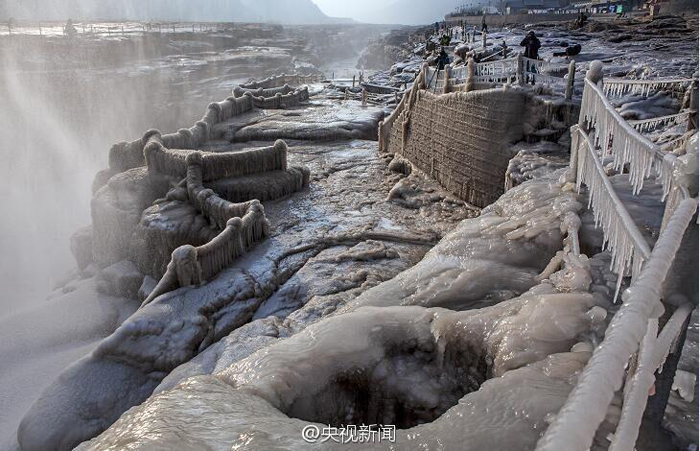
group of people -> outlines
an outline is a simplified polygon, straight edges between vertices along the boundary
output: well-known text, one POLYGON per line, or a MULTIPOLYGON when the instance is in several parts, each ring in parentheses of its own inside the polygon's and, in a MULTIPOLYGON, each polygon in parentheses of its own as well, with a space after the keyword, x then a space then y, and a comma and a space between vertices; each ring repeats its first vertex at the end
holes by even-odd
MULTIPOLYGON (((539 59, 539 51, 542 45, 534 30, 530 30, 522 40, 519 45, 524 48, 524 57, 535 60, 539 59)), ((443 70, 445 66, 449 64, 450 60, 445 48, 449 44, 448 40, 442 38, 449 38, 448 34, 441 37, 439 44, 440 50, 436 59, 436 65, 439 70, 443 70)), ((582 48, 580 44, 572 44, 565 43, 560 45, 566 48, 560 52, 554 52, 552 56, 562 56, 568 58, 579 54, 582 48)), ((501 51, 504 58, 507 56, 508 48, 504 39, 501 45, 501 51)), ((487 33, 487 26, 485 20, 482 20, 482 32, 487 33)), ((579 20, 584 22, 588 18, 584 15, 579 20)), ((435 49, 434 45, 430 50, 435 49)))

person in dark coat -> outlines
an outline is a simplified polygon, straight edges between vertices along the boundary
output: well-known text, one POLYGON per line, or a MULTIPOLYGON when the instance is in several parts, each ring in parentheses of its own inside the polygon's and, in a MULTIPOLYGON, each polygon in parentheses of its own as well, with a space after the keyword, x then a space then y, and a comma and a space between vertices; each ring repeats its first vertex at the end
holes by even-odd
POLYGON ((542 46, 539 40, 535 35, 534 31, 529 31, 524 39, 521 41, 520 46, 525 47, 525 51, 524 56, 531 59, 539 59, 538 54, 539 48, 542 46))
POLYGON ((486 21, 486 16, 484 15, 482 16, 482 20, 481 29, 482 33, 488 33, 488 27, 486 21))
POLYGON ((444 48, 441 48, 441 50, 438 56, 437 62, 437 66, 438 70, 443 70, 446 65, 449 64, 449 58, 444 48))

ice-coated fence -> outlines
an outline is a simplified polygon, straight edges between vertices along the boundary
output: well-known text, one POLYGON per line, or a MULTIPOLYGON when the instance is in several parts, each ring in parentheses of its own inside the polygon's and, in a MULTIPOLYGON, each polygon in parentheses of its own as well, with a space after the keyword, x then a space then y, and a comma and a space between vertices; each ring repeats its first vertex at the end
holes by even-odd
POLYGON ((672 125, 678 125, 687 122, 691 112, 685 111, 677 114, 651 118, 642 120, 633 120, 629 121, 630 125, 636 130, 641 133, 650 132, 662 127, 666 127, 672 125))
POLYGON ((537 449, 541 451, 569 450, 582 451, 588 450, 616 392, 622 388, 626 367, 629 372, 622 395, 623 405, 619 421, 609 449, 633 451, 650 391, 655 381, 654 373, 661 367, 675 340, 681 333, 692 306, 685 304, 676 309, 659 335, 658 320, 664 309, 661 299, 661 289, 687 227, 697 210, 697 199, 691 197, 685 187, 676 183, 672 176, 674 158, 665 155, 622 118, 614 109, 607 98, 606 92, 618 93, 629 85, 639 93, 647 94, 666 82, 647 81, 628 84, 615 82, 609 89, 601 88, 602 64, 593 62, 586 78, 580 125, 573 127, 571 165, 575 172, 578 186, 582 183, 588 186, 590 202, 598 224, 604 228, 606 245, 613 253, 613 266, 621 277, 631 266, 632 284, 622 295, 623 303, 611 321, 603 341, 594 352, 565 403, 538 443, 537 449), (633 192, 638 193, 645 179, 654 171, 664 185, 665 211, 660 235, 653 248, 649 249, 627 210, 617 196, 601 164, 601 159, 611 153, 614 159, 616 171, 622 172, 628 166, 633 192), (627 364, 636 353, 636 366, 627 364))
POLYGON ((609 98, 621 97, 630 94, 647 96, 652 92, 664 89, 669 89, 681 91, 685 91, 693 83, 693 79, 680 78, 674 79, 640 80, 620 79, 613 78, 604 80, 603 87, 605 95, 609 98))
POLYGON ((309 99, 308 87, 293 89, 289 85, 289 81, 306 79, 310 77, 281 75, 266 79, 268 83, 275 84, 269 80, 288 81, 281 85, 269 88, 259 87, 238 89, 234 88, 233 95, 222 101, 209 104, 203 117, 193 126, 188 129, 182 129, 175 133, 162 135, 156 130, 148 130, 142 138, 131 142, 120 142, 111 147, 109 154, 109 168, 115 172, 120 172, 147 164, 146 154, 151 153, 159 159, 155 164, 160 167, 171 162, 177 168, 169 168, 163 172, 170 173, 174 171, 179 175, 184 176, 186 167, 184 160, 187 153, 170 152, 171 149, 195 149, 212 139, 211 132, 215 125, 256 108, 277 109, 298 106, 309 99), (150 143, 154 143, 151 149, 145 150, 150 143), (163 157, 167 152, 171 154, 163 157), (168 158, 168 163, 163 158, 168 158))
POLYGON ((428 70, 420 73, 413 86, 393 113, 380 126, 380 147, 382 151, 404 156, 413 165, 437 181, 443 187, 461 199, 478 206, 485 206, 496 200, 503 192, 502 179, 510 158, 506 143, 520 137, 522 118, 525 106, 525 93, 516 90, 488 89, 437 95, 422 88, 428 70))
POLYGON ((251 245, 269 234, 269 225, 262 206, 259 201, 254 200, 244 204, 233 204, 231 210, 246 206, 245 215, 229 219, 220 234, 202 246, 183 245, 173 251, 165 273, 142 305, 146 305, 159 296, 181 287, 203 284, 227 267, 236 259, 245 253, 251 245))
MULTIPOLYGON (((305 168, 288 168, 287 161, 288 148, 280 139, 272 146, 236 152, 208 152, 199 150, 208 141, 217 137, 212 135, 214 126, 255 108, 284 108, 297 105, 309 98, 308 87, 293 90, 288 84, 296 76, 279 76, 267 79, 263 85, 282 83, 281 87, 262 87, 235 89, 234 96, 209 105, 202 119, 189 129, 181 129, 177 132, 163 135, 158 130, 149 130, 138 140, 116 144, 110 151, 110 171, 120 172, 145 165, 150 172, 185 180, 186 200, 194 206, 198 212, 221 231, 215 238, 201 246, 183 245, 173 251, 165 273, 145 303, 149 302, 158 296, 183 286, 204 283, 228 266, 255 242, 268 235, 269 227, 263 208, 258 200, 235 203, 227 200, 205 186, 204 183, 237 177, 254 177, 240 182, 238 186, 246 185, 245 196, 253 193, 262 200, 274 198, 297 191, 309 181, 309 171, 305 168)), ((102 236, 102 230, 96 227, 95 234, 102 236)))
MULTIPOLYGON (((476 63, 474 76, 478 82, 497 82, 510 83, 515 82, 518 71, 518 57, 510 58, 488 62, 476 63)), ((451 78, 454 78, 457 84, 465 83, 468 77, 468 70, 467 66, 463 66, 451 69, 451 78)))
POLYGON ((535 60, 519 55, 515 57, 499 60, 475 63, 474 72, 471 76, 467 65, 454 68, 447 66, 441 71, 433 67, 427 68, 426 81, 428 89, 435 93, 450 92, 462 90, 468 86, 469 82, 482 84, 505 83, 533 84, 547 86, 564 93, 567 98, 571 98, 575 65, 556 64, 541 60, 535 60), (445 88, 446 82, 449 86, 445 88), (572 86, 568 90, 567 86, 572 86))
POLYGON ((260 89, 258 88, 268 89, 282 87, 286 84, 299 86, 304 84, 313 83, 319 80, 319 75, 306 75, 294 74, 290 75, 284 74, 276 75, 259 81, 252 81, 240 85, 241 88, 246 89, 260 89))

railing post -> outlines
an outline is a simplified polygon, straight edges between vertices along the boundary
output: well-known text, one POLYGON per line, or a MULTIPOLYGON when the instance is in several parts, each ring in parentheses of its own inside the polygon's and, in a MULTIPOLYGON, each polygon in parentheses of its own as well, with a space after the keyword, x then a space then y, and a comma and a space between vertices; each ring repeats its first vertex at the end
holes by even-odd
POLYGON ((574 89, 575 73, 576 67, 576 63, 572 60, 570 63, 569 68, 565 96, 566 100, 571 100, 573 95, 574 89))
POLYGON ((586 74, 586 78, 596 84, 600 84, 603 79, 603 65, 601 61, 595 60, 590 63, 589 68, 586 74))
MULTIPOLYGON (((586 79, 591 81, 592 83, 597 84, 602 83, 603 75, 603 63, 597 60, 595 60, 590 63, 588 71, 586 73, 586 79)), ((579 122, 578 124, 582 129, 587 130, 585 126, 585 118, 583 112, 587 111, 585 103, 587 97, 585 93, 588 88, 584 83, 584 90, 583 101, 581 107, 582 112, 579 116, 579 122)))
POLYGON ((450 85, 449 87, 450 79, 450 66, 446 65, 444 69, 444 80, 443 93, 445 94, 450 92, 450 85))
POLYGON ((363 107, 367 106, 367 90, 363 88, 362 91, 362 105, 363 107))
POLYGON ((521 53, 519 53, 517 57, 516 82, 517 80, 518 85, 524 85, 524 78, 525 80, 523 62, 523 57, 521 53))
POLYGON ((475 63, 473 57, 470 57, 467 63, 467 71, 465 83, 465 91, 468 92, 475 90, 475 79, 474 81, 475 73, 475 63))
POLYGON ((579 155, 580 137, 579 126, 575 125, 570 128, 570 134, 571 138, 570 149, 570 154, 569 175, 566 180, 573 183, 578 183, 578 163, 579 155))

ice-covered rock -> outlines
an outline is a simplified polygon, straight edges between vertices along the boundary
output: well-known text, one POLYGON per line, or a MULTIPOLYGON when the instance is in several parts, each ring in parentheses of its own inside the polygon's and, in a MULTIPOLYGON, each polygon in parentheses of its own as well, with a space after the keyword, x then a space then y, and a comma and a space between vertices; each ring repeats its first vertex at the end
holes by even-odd
POLYGON ((100 272, 98 280, 98 290, 106 294, 130 298, 135 298, 143 281, 144 276, 132 262, 125 260, 114 264, 106 268, 100 272))
POLYGON ((562 245, 561 221, 567 212, 576 212, 582 208, 574 192, 563 190, 555 175, 543 179, 531 181, 509 191, 496 202, 484 210, 480 217, 463 221, 436 246, 417 265, 394 278, 366 292, 345 308, 350 309, 361 306, 418 305, 429 307, 439 306, 458 310, 493 304, 524 292, 537 283, 537 277, 562 245))
MULTIPOLYGON (((548 417, 560 408, 590 353, 584 350, 566 353, 593 324, 586 314, 593 297, 534 295, 529 301, 512 300, 493 307, 461 313, 418 307, 367 308, 321 321, 298 334, 257 351, 213 376, 195 376, 150 398, 146 403, 128 412, 100 436, 78 447, 82 450, 119 448, 125 446, 169 447, 186 445, 221 450, 243 446, 247 449, 320 449, 345 449, 353 444, 322 443, 310 444, 303 440, 301 432, 304 426, 316 424, 396 424, 396 449, 407 449, 445 447, 449 449, 521 448, 534 445, 546 426, 548 417)), ((366 444, 365 449, 385 449, 387 443, 366 444)))

